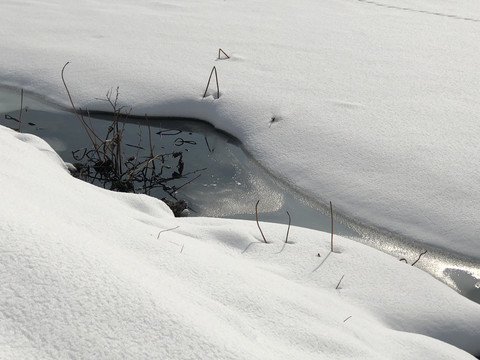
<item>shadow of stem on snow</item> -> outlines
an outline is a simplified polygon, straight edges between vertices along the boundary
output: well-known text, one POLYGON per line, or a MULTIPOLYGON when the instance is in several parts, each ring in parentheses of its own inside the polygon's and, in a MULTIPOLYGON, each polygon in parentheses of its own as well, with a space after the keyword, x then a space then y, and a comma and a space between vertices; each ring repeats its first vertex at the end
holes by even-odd
POLYGON ((317 267, 313 270, 312 269, 312 273, 318 270, 324 263, 328 258, 332 252, 329 252, 327 255, 317 267))

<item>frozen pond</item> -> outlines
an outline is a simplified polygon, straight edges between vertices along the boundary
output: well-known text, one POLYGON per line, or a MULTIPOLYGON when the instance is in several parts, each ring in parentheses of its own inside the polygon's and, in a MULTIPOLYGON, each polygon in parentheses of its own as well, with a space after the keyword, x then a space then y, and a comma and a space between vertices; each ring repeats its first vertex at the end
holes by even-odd
MULTIPOLYGON (((288 224, 287 210, 292 218, 292 225, 307 227, 326 231, 330 231, 330 216, 317 209, 314 203, 296 193, 273 178, 253 160, 244 153, 238 141, 233 137, 218 131, 207 123, 183 119, 149 118, 151 138, 155 153, 181 152, 184 164, 183 174, 191 174, 168 184, 179 189, 175 196, 180 200, 187 200, 190 216, 224 217, 255 220, 255 203, 260 200, 258 209, 260 220, 288 224)), ((34 134, 46 140, 66 162, 77 163, 84 148, 90 146, 90 141, 79 121, 73 113, 46 105, 29 97, 25 97, 21 131, 34 134), (71 151, 79 150, 74 156, 71 151)), ((146 119, 129 117, 126 121, 123 141, 126 158, 134 155, 143 156, 149 154, 149 132, 146 119)), ((18 118, 20 99, 19 93, 4 90, 0 94, 0 109, 2 116, 18 118)), ((96 113, 97 118, 92 118, 93 126, 98 134, 105 135, 111 123, 111 117, 96 113)), ((336 234, 347 236, 357 236, 358 234, 341 223, 335 221, 334 230, 336 234)), ((154 189, 150 195, 173 200, 170 195, 160 189, 154 189)), ((0 123, 13 127, 18 126, 14 120, 5 119, 0 123)), ((174 169, 177 160, 167 158, 165 162, 174 169)))
MULTIPOLYGON (((126 121, 123 141, 126 158, 133 156, 145 156, 150 150, 150 141, 156 153, 181 152, 184 165, 182 177, 169 182, 169 186, 179 191, 166 192, 161 189, 152 190, 151 195, 161 198, 172 199, 172 194, 179 200, 187 200, 190 216, 224 217, 255 220, 255 203, 259 200, 259 220, 288 224, 287 210, 292 218, 292 225, 301 226, 330 232, 330 219, 328 210, 325 205, 303 196, 286 184, 279 182, 244 152, 240 143, 234 137, 218 131, 207 123, 196 120, 159 118, 149 118, 150 133, 145 119, 129 117, 126 121)), ((434 247, 422 245, 420 241, 399 238, 394 234, 357 223, 354 219, 348 219, 339 214, 335 214, 334 230, 336 234, 346 236, 386 252, 410 265, 415 264, 476 302, 480 302, 480 261, 455 254, 434 247)), ((29 96, 24 96, 21 131, 37 135, 48 142, 66 162, 77 163, 82 149, 91 145, 86 133, 73 113, 44 103, 29 96), (79 150, 74 157, 73 150, 79 150)), ((1 124, 13 127, 19 126, 12 118, 19 118, 20 92, 0 88, 0 106, 1 124)), ((95 114, 96 118, 92 118, 92 124, 98 134, 106 134, 112 118, 103 114, 95 114)), ((170 159, 166 165, 175 168, 179 159, 170 159)))

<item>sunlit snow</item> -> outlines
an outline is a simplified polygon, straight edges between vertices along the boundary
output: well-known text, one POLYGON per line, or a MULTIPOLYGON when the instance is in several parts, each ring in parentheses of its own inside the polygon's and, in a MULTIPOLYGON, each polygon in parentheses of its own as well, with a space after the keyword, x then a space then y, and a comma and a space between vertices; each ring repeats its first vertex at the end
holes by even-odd
MULTIPOLYGON (((119 85, 121 102, 138 114, 190 117, 205 120, 239 138, 254 158, 278 177, 326 204, 331 200, 343 215, 413 240, 479 259, 480 155, 478 148, 480 100, 480 6, 469 0, 376 1, 350 0, 244 1, 50 0, 39 2, 1 1, 0 85, 21 89, 64 106, 70 106, 59 73, 68 60, 65 77, 77 106, 94 110, 106 109, 97 99, 119 85), (213 65, 218 71, 220 97, 216 99, 216 84, 212 83, 202 98, 213 65), (231 58, 217 59, 219 47, 231 58)), ((331 235, 295 227, 291 231, 291 244, 284 244, 286 225, 263 224, 269 244, 263 244, 254 222, 200 218, 176 219, 161 201, 141 195, 110 193, 72 178, 55 152, 41 139, 0 127, 2 205, 0 209, 0 357, 10 359, 106 358, 157 359, 385 359, 468 359, 480 352, 480 307, 418 269, 353 241, 337 237, 333 254, 329 252, 331 235)))

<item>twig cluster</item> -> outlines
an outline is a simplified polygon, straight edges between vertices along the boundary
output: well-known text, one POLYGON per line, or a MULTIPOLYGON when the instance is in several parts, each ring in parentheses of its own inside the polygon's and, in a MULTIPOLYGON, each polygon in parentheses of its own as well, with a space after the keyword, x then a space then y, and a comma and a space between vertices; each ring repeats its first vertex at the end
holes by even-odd
POLYGON ((74 159, 78 162, 74 165, 78 170, 74 175, 84 180, 109 189, 122 192, 138 192, 150 194, 153 189, 160 188, 175 200, 177 191, 198 178, 201 174, 179 186, 169 184, 175 180, 182 179, 188 179, 188 176, 204 170, 200 169, 189 172, 184 171, 183 151, 175 151, 168 153, 155 154, 152 142, 150 125, 147 115, 145 115, 148 126, 148 135, 149 149, 144 155, 139 152, 144 149, 140 144, 141 138, 140 134, 138 144, 124 144, 123 139, 125 121, 128 117, 130 111, 119 105, 119 87, 114 94, 113 89, 108 91, 104 99, 99 99, 107 102, 111 107, 113 115, 113 120, 109 127, 105 136, 100 136, 95 130, 88 112, 86 120, 83 112, 75 106, 64 78, 64 72, 67 62, 62 70, 62 80, 68 95, 73 110, 83 127, 91 142, 91 148, 86 147, 72 152, 74 159), (126 151, 126 147, 133 148, 134 153, 126 151))

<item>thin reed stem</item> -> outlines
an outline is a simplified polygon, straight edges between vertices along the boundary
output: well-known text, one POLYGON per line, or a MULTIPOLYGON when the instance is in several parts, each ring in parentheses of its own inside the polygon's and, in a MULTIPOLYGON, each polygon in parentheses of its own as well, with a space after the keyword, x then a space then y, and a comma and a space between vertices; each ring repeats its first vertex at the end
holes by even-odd
POLYGON ((228 59, 231 57, 224 52, 226 51, 224 51, 220 48, 219 47, 218 55, 218 59, 221 59, 221 53, 224 54, 227 59, 228 59))
POLYGON ((333 230, 334 232, 333 227, 333 208, 332 203, 330 200, 330 204, 331 220, 331 252, 335 251, 334 250, 333 243, 333 230))
POLYGON ((342 276, 336 287, 336 289, 338 289, 340 285, 340 284, 342 281, 345 275, 342 275, 342 276))
POLYGON ((286 236, 285 243, 287 243, 288 242, 288 238, 291 224, 291 217, 288 211, 287 212, 287 213, 289 220, 286 236))
POLYGON ((18 132, 22 131, 21 130, 22 117, 23 107, 23 103, 24 91, 22 87, 21 92, 21 101, 19 114, 19 118, 18 122, 19 122, 18 128, 18 132))
POLYGON ((215 66, 214 66, 211 71, 207 84, 205 91, 203 95, 204 99, 205 98, 209 87, 212 76, 215 73, 216 84, 217 88, 217 99, 218 99, 220 95, 219 94, 219 89, 218 76, 217 71, 215 66))
POLYGON ((258 216, 258 205, 260 201, 261 200, 258 200, 255 207, 256 217, 256 222, 259 229, 262 237, 265 243, 268 243, 264 235, 259 223, 258 216))

